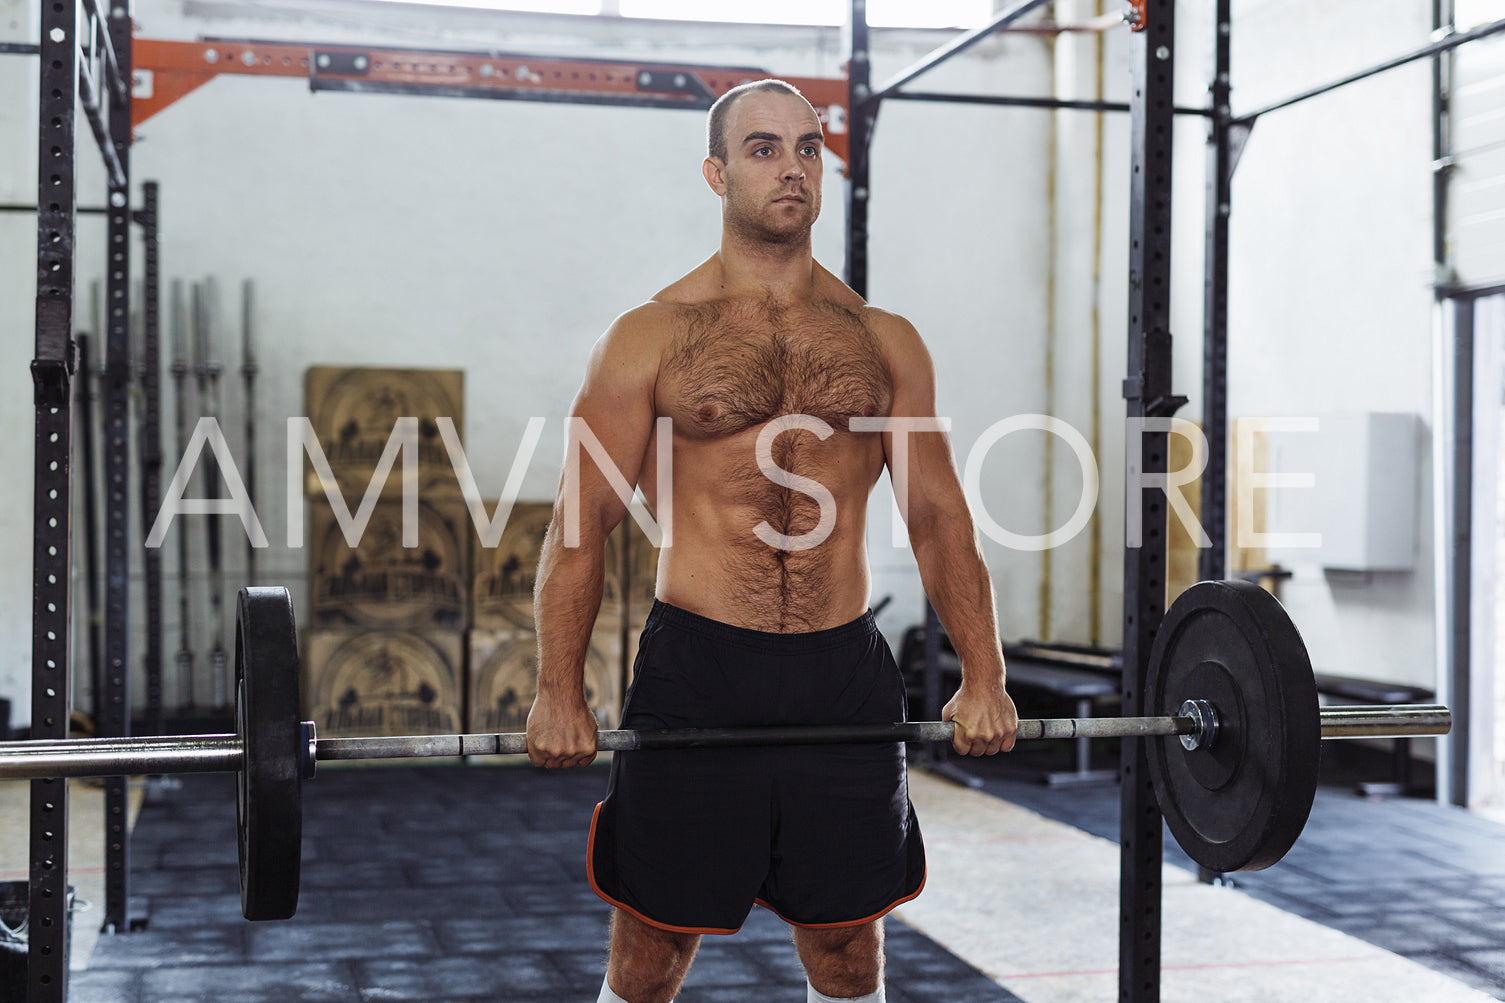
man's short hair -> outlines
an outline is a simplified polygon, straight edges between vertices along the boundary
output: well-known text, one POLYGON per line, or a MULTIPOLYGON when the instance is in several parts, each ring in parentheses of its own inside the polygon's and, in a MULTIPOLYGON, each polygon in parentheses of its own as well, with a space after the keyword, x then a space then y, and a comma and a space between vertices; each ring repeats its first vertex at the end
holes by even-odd
POLYGON ((726 120, 735 102, 748 93, 766 91, 786 93, 803 99, 803 95, 797 88, 783 80, 767 78, 742 84, 728 91, 713 104, 709 112, 707 128, 708 156, 725 162, 728 157, 728 147, 725 132, 726 120))

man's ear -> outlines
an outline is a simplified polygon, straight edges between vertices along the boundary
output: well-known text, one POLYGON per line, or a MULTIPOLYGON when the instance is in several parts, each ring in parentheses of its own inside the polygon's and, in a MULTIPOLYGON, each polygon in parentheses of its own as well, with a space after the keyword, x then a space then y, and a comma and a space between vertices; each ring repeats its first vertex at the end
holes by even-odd
POLYGON ((718 158, 708 157, 703 161, 703 174, 707 183, 716 194, 722 197, 726 196, 725 163, 718 158))

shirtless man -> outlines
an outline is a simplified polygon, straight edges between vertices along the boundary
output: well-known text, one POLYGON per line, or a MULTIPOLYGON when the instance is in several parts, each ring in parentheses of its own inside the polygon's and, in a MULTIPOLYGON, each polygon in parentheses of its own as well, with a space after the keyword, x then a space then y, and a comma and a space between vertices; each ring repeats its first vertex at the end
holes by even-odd
MULTIPOLYGON (((887 462, 897 486, 922 580, 961 657, 964 681, 943 715, 956 723, 954 747, 964 755, 1011 749, 1018 718, 1005 687, 993 592, 944 433, 854 430, 853 419, 934 418, 934 373, 922 340, 906 320, 870 306, 812 258, 811 229, 820 209, 823 135, 815 110, 788 84, 767 79, 723 96, 710 113, 704 179, 722 200, 723 234, 719 252, 648 302, 618 318, 595 346, 574 409, 629 483, 635 479, 655 512, 672 489, 672 542, 661 551, 656 590, 623 714, 624 728, 896 721, 904 714, 903 682, 868 610, 870 582, 865 545, 867 499, 887 462), (672 485, 658 483, 656 420, 672 418, 672 485)), ((590 878, 596 893, 615 906, 603 1002, 668 1003, 680 988, 703 933, 734 933, 756 900, 790 922, 813 1000, 882 1001, 882 916, 923 886, 924 852, 907 794, 902 746, 803 747, 639 752, 618 755, 591 829, 590 878)), ((584 699, 582 666, 604 588, 604 542, 627 508, 598 466, 583 460, 576 484, 562 483, 557 512, 566 512, 566 490, 578 493, 579 546, 566 546, 567 519, 556 518, 545 539, 535 598, 540 653, 538 691, 527 725, 530 761, 550 769, 588 765, 595 758, 597 722, 584 699)))

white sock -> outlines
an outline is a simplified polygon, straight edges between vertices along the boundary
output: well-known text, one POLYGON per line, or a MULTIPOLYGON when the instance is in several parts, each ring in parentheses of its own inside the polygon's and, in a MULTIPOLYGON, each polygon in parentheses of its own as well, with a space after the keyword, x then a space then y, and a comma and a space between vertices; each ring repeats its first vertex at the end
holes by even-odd
MULTIPOLYGON (((607 980, 603 977, 603 985, 597 1003, 630 1003, 616 994, 611 988, 607 980)), ((883 1003, 880 998, 879 1003, 883 1003)))
POLYGON ((881 983, 875 992, 858 997, 840 998, 832 997, 822 994, 807 982, 807 1003, 885 1003, 885 994, 884 985, 881 983))

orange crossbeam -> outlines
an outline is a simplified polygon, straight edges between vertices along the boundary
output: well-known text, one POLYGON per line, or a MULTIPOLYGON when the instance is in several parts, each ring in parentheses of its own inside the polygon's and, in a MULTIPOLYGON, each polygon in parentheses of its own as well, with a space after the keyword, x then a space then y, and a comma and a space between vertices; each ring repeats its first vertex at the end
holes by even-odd
MULTIPOLYGON (((652 98, 662 107, 694 107, 708 95, 719 96, 741 83, 770 76, 762 70, 479 54, 418 51, 351 46, 319 46, 227 40, 179 41, 138 38, 133 40, 133 59, 138 78, 138 95, 133 101, 133 126, 137 126, 222 73, 308 78, 313 83, 382 86, 433 87, 437 93, 453 93, 458 89, 477 95, 595 100, 652 98)), ((849 96, 846 78, 785 77, 806 95, 823 121, 829 150, 845 162, 849 149, 843 113, 849 96)))

